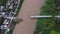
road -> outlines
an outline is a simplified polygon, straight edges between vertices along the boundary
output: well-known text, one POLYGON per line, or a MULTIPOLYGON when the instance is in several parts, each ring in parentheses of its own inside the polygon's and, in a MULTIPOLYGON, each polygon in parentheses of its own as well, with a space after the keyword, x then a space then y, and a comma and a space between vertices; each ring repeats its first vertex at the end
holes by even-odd
POLYGON ((20 11, 18 17, 23 18, 23 21, 21 23, 17 24, 13 33, 14 34, 33 34, 34 31, 36 26, 37 19, 31 19, 30 16, 35 15, 39 15, 40 11, 40 8, 42 4, 44 1, 45 0, 24 0, 24 2, 20 11))

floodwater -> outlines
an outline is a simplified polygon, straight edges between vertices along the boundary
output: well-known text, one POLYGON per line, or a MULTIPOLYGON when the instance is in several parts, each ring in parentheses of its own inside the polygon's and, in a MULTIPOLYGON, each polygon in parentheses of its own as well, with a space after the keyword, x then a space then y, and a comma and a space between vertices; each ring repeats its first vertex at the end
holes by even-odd
POLYGON ((40 11, 40 8, 44 1, 45 0, 24 0, 23 4, 22 5, 21 9, 18 16, 19 18, 23 18, 23 21, 21 23, 17 24, 13 33, 14 34, 33 34, 34 31, 36 26, 37 19, 31 19, 30 16, 37 15, 39 15, 40 11))

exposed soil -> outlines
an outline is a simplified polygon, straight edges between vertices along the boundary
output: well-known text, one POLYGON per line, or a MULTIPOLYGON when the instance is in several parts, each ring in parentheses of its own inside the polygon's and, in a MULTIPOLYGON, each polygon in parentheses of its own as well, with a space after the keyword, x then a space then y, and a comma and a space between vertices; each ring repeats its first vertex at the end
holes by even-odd
POLYGON ((36 26, 37 19, 31 19, 30 16, 35 15, 39 15, 40 11, 40 8, 42 4, 44 1, 45 0, 24 0, 24 2, 21 9, 19 14, 18 17, 23 18, 23 21, 21 23, 17 24, 13 33, 14 34, 33 34, 34 31, 36 26))

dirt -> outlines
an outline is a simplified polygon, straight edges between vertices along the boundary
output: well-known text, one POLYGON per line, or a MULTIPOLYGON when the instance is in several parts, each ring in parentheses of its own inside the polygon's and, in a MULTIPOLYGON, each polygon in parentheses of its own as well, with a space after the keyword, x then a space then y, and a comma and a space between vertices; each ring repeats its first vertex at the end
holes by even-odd
POLYGON ((40 8, 42 4, 44 1, 45 0, 24 0, 23 4, 20 11, 18 16, 19 18, 23 18, 23 21, 21 23, 17 24, 13 33, 14 34, 33 34, 34 31, 36 26, 37 19, 31 19, 30 16, 35 15, 39 15, 40 11, 40 8))

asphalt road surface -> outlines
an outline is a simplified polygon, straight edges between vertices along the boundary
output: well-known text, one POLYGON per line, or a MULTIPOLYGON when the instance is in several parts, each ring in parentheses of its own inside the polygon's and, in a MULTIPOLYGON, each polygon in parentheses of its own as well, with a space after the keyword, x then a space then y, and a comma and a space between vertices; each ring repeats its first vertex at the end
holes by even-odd
POLYGON ((18 17, 23 18, 23 21, 21 23, 17 24, 13 33, 14 34, 33 34, 34 31, 36 26, 37 19, 31 19, 30 16, 34 15, 32 16, 37 15, 39 15, 40 11, 40 8, 42 4, 44 1, 45 0, 24 0, 22 7, 19 13, 18 17))

